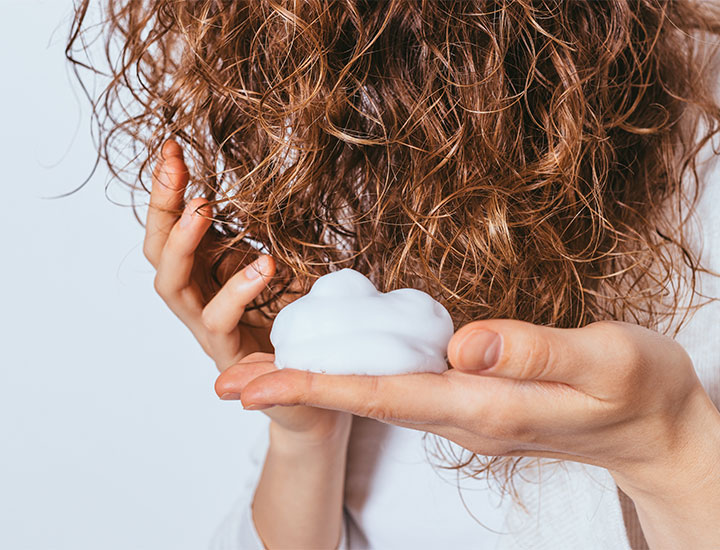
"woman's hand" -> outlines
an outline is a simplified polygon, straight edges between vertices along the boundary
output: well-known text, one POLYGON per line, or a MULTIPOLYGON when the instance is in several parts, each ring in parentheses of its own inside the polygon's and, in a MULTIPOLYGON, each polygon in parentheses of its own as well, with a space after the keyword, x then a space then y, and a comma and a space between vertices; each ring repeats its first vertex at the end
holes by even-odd
MULTIPOLYGON (((322 441, 340 438, 346 440, 351 424, 351 413, 310 406, 274 407, 267 405, 246 403, 245 408, 251 410, 263 410, 273 421, 276 426, 275 430, 284 432, 286 438, 295 439, 322 441)), ((274 355, 265 353, 253 353, 228 369, 228 376, 218 378, 215 385, 215 392, 224 400, 240 400, 239 387, 243 387, 249 382, 269 373, 276 372, 277 368, 274 364, 274 355)))
MULTIPOLYGON (((256 376, 264 372, 263 367, 274 356, 261 352, 272 348, 268 336, 270 327, 251 328, 246 324, 240 324, 248 304, 261 292, 275 272, 275 265, 271 256, 262 255, 231 277, 209 302, 204 302, 201 284, 206 266, 198 265, 196 254, 198 247, 211 226, 210 211, 205 206, 208 201, 196 197, 185 204, 184 196, 189 176, 180 146, 175 141, 168 141, 163 146, 162 159, 154 171, 150 203, 147 219, 144 252, 147 258, 156 269, 155 286, 157 292, 171 309, 190 330, 221 372, 233 365, 236 376, 256 376)), ((291 409, 273 409, 265 411, 272 420, 271 430, 277 438, 301 438, 305 441, 323 441, 327 438, 345 437, 349 432, 351 415, 333 411, 308 407, 295 407, 291 409)))
POLYGON ((471 323, 456 332, 448 347, 449 362, 455 367, 443 374, 417 374, 383 377, 323 375, 290 370, 259 369, 256 379, 231 369, 220 376, 217 384, 227 391, 241 394, 245 407, 304 404, 335 409, 441 435, 478 454, 490 455, 550 457, 599 465, 610 470, 619 485, 634 501, 651 548, 720 547, 720 420, 720 415, 703 389, 683 348, 671 339, 635 325, 616 322, 598 322, 579 329, 554 329, 511 320, 491 320, 471 323))
POLYGON ((180 146, 175 141, 168 141, 163 146, 162 157, 153 174, 152 188, 143 249, 146 257, 156 269, 155 289, 169 307, 192 332, 205 351, 215 362, 218 369, 222 371, 249 354, 266 348, 268 327, 256 329, 240 324, 248 304, 261 292, 275 272, 273 257, 263 255, 230 278, 209 302, 205 302, 201 286, 204 265, 198 265, 196 251, 212 223, 210 210, 205 206, 207 201, 201 198, 192 199, 186 205, 184 197, 189 175, 180 146))
MULTIPOLYGON (((206 235, 211 225, 210 212, 204 199, 196 198, 185 204, 184 197, 188 174, 180 146, 171 140, 163 145, 162 160, 154 172, 144 247, 145 255, 156 269, 155 288, 170 308, 191 331, 221 372, 231 368, 235 380, 255 377, 267 372, 267 364, 272 365, 273 355, 264 352, 272 349, 268 336, 270 327, 266 325, 253 330, 241 322, 247 305, 263 290, 276 269, 271 256, 263 255, 231 277, 209 302, 202 297, 208 292, 201 286, 207 275, 207 266, 202 263, 202 248, 212 236, 206 235)), ((267 547, 284 548, 299 544, 305 547, 335 547, 341 532, 345 461, 352 416, 348 413, 305 406, 268 408, 265 412, 270 418, 270 442, 264 466, 253 500, 253 520, 267 547)), ((220 383, 215 387, 222 395, 229 392, 220 383)))

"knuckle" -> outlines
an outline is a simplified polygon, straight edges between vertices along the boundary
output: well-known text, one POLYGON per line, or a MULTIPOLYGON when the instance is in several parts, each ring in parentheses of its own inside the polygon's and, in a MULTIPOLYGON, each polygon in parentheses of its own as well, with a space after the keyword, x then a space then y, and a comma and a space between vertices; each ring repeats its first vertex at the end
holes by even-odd
POLYGON ((167 285, 163 277, 158 273, 155 277, 153 282, 153 286, 155 291, 160 297, 164 299, 168 296, 168 292, 167 285))
POLYGON ((548 339, 537 333, 532 333, 528 339, 519 346, 519 352, 511 359, 519 362, 518 368, 520 372, 520 377, 524 379, 536 379, 543 378, 550 370, 554 361, 552 347, 548 339))
POLYGON ((175 176, 180 175, 182 176, 187 175, 188 171, 183 159, 177 156, 170 156, 165 158, 162 165, 163 171, 170 175, 175 176))
POLYGON ((367 391, 368 398, 361 406, 359 412, 361 416, 372 418, 382 422, 392 420, 394 417, 392 413, 382 401, 380 389, 380 379, 375 376, 370 378, 367 391))
POLYGON ((618 331, 615 337, 615 342, 617 342, 618 350, 620 355, 619 360, 625 367, 625 371, 631 371, 640 366, 643 360, 643 355, 641 350, 636 341, 624 332, 618 331))
POLYGON ((245 356, 242 360, 244 362, 262 362, 271 360, 274 356, 265 352, 257 351, 249 354, 245 356))
POLYGON ((625 323, 614 321, 599 321, 591 325, 594 329, 602 334, 602 338, 606 343, 617 351, 619 355, 618 359, 629 359, 635 349, 634 339, 629 332, 628 327, 625 323))
POLYGON ((595 328, 601 330, 608 349, 612 351, 613 359, 610 363, 614 365, 614 385, 619 388, 627 390, 636 387, 644 369, 644 358, 642 350, 633 334, 624 323, 612 321, 602 321, 594 324, 595 328))
POLYGON ((315 387, 314 380, 315 382, 314 374, 309 371, 304 371, 302 375, 303 380, 299 387, 303 389, 299 393, 298 398, 301 403, 310 403, 314 402, 315 394, 315 387))
POLYGON ((166 302, 172 301, 178 293, 178 291, 162 273, 163 272, 158 272, 155 277, 153 283, 155 292, 166 302))
POLYGON ((181 159, 173 156, 169 156, 156 163, 153 173, 153 183, 158 185, 153 190, 163 193, 167 193, 173 191, 172 178, 185 174, 186 170, 184 163, 181 159))
POLYGON ((156 265, 156 255, 151 244, 147 238, 146 238, 143 244, 143 249, 142 249, 144 257, 154 266, 156 265))
POLYGON ((618 418, 626 418, 636 415, 640 401, 645 400, 645 392, 639 390, 649 381, 663 375, 663 371, 658 371, 657 366, 650 364, 651 359, 645 356, 646 349, 644 349, 638 331, 647 331, 645 328, 616 321, 601 321, 590 325, 597 331, 597 339, 603 343, 604 354, 597 358, 597 364, 602 365, 604 377, 598 379, 598 395, 611 406, 609 413, 618 418))
POLYGON ((358 414, 361 416, 374 419, 381 422, 388 422, 392 420, 392 415, 385 409, 381 407, 376 404, 371 403, 367 403, 359 410, 358 414))
POLYGON ((212 308, 205 307, 201 312, 200 320, 203 327, 209 332, 214 333, 221 332, 222 328, 212 308))

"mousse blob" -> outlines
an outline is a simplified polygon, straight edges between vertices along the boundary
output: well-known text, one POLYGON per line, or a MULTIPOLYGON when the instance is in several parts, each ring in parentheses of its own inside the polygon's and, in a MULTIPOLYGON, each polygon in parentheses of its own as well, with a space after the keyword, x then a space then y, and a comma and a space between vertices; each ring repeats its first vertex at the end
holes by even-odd
POLYGON ((378 291, 369 279, 353 269, 343 269, 320 277, 313 285, 309 293, 284 307, 275 318, 269 338, 275 349, 275 363, 278 368, 289 368, 331 374, 390 375, 423 372, 441 373, 447 370, 446 350, 453 333, 453 322, 446 309, 426 293, 416 289, 406 288, 384 293, 378 291))

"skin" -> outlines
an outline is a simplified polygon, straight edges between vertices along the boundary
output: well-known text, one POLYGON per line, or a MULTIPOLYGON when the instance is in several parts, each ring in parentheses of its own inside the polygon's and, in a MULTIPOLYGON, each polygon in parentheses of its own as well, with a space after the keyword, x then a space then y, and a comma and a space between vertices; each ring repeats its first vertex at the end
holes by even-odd
POLYGON ((449 439, 474 452, 489 455, 550 457, 607 467, 620 488, 634 501, 650 549, 720 548, 720 414, 700 384, 687 353, 674 340, 638 326, 616 322, 598 322, 579 329, 555 329, 512 320, 476 321, 461 328, 448 344, 448 359, 454 368, 443 374, 426 373, 384 377, 324 375, 286 369, 279 372, 270 361, 252 364, 252 374, 246 370, 251 359, 227 370, 215 383, 219 393, 240 394, 245 407, 303 404, 340 410, 409 428, 431 432, 449 439))
POLYGON ((202 216, 202 199, 190 200, 185 224, 167 211, 180 210, 187 173, 179 146, 169 141, 162 152, 165 160, 154 176, 145 253, 158 270, 156 288, 174 312, 185 322, 222 371, 214 387, 220 398, 241 401, 246 409, 261 410, 271 418, 270 447, 253 505, 255 525, 268 548, 334 548, 340 535, 346 447, 351 423, 350 413, 443 436, 474 452, 485 455, 550 457, 607 467, 622 490, 633 500, 651 549, 720 548, 720 414, 703 389, 683 348, 671 339, 638 326, 610 321, 595 323, 579 329, 554 329, 512 320, 486 320, 470 323, 456 332, 447 349, 452 369, 442 374, 415 374, 383 377, 324 375, 274 367, 272 354, 260 352, 259 339, 237 327, 245 306, 258 294, 275 269, 270 257, 260 269, 262 277, 248 280, 246 269, 233 277, 209 304, 203 304, 192 276, 193 253, 210 224, 202 216))
MULTIPOLYGON (((155 289, 169 307, 190 330, 221 372, 236 364, 247 364, 250 372, 255 361, 265 362, 273 356, 260 352, 267 345, 269 328, 252 329, 241 323, 250 320, 244 309, 262 290, 275 272, 273 258, 263 255, 231 277, 209 302, 203 301, 200 280, 194 275, 203 267, 196 251, 211 225, 205 199, 196 198, 185 203, 184 195, 189 176, 180 146, 172 140, 163 145, 160 164, 154 170, 144 245, 145 256, 156 269, 155 289)), ((335 548, 340 540, 346 452, 352 416, 348 413, 304 406, 272 408, 264 411, 270 418, 270 445, 253 503, 253 517, 258 532, 267 548, 335 548)))

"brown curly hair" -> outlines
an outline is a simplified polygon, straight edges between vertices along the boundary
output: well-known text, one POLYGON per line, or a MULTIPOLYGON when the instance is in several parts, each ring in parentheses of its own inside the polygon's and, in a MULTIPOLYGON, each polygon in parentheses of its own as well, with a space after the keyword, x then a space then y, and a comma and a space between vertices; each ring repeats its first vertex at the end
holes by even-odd
MULTIPOLYGON (((473 319, 500 317, 559 327, 578 327, 600 319, 630 320, 654 328, 679 310, 683 289, 694 290, 699 260, 688 245, 685 226, 700 188, 695 157, 720 129, 720 109, 712 93, 706 43, 718 33, 720 17, 707 15, 708 5, 688 1, 610 0, 603 2, 552 0, 302 0, 103 0, 99 24, 89 25, 90 0, 78 1, 66 54, 79 72, 84 67, 109 80, 93 101, 100 155, 116 177, 138 192, 163 141, 172 136, 182 144, 194 175, 189 193, 211 199, 215 223, 202 251, 208 257, 208 297, 247 260, 248 252, 262 246, 279 265, 276 280, 254 305, 271 318, 293 280, 304 293, 318 276, 345 266, 365 272, 382 291, 409 286, 427 291, 449 309, 457 327, 473 319), (81 54, 97 39, 105 46, 107 73, 81 54)), ((473 456, 460 465, 479 473, 489 461, 473 456)))

